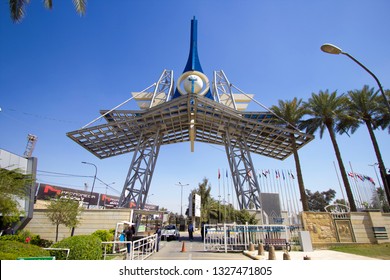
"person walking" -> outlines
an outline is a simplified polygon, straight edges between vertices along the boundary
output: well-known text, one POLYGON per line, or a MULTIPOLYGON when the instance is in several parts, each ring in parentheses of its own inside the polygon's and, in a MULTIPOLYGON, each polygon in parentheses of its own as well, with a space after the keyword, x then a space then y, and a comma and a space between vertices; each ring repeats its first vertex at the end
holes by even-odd
POLYGON ((201 235, 202 241, 204 241, 205 235, 205 224, 203 221, 201 224, 201 235))
MULTIPOLYGON (((132 241, 133 239, 133 231, 130 225, 128 225, 124 231, 125 237, 126 237, 126 241, 132 241)), ((129 243, 126 243, 127 249, 127 253, 130 254, 130 251, 131 243, 127 242, 129 243)))
POLYGON ((155 234, 156 233, 157 234, 156 247, 156 252, 160 251, 159 250, 159 248, 161 237, 161 230, 160 225, 157 225, 156 230, 155 234))
POLYGON ((189 239, 191 241, 194 239, 193 234, 194 230, 193 225, 191 222, 188 227, 189 239))

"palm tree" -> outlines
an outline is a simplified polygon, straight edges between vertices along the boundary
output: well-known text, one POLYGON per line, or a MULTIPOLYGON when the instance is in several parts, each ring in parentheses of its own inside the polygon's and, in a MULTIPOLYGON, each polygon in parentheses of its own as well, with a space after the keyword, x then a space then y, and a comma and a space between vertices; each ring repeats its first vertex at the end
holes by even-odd
MULTIPOLYGON (((29 4, 30 0, 9 0, 9 6, 10 10, 11 18, 14 22, 21 22, 25 14, 25 10, 28 3, 29 4)), ((80 15, 85 15, 86 9, 87 0, 72 0, 76 10, 80 15)), ((47 9, 51 10, 53 6, 52 0, 43 0, 44 5, 47 9)))
MULTIPOLYGON (((282 123, 288 123, 286 127, 295 130, 301 121, 303 116, 308 112, 306 108, 302 104, 302 99, 295 98, 291 101, 285 101, 279 100, 278 106, 272 106, 271 109, 277 116, 281 118, 280 121, 282 123)), ((303 211, 309 211, 309 207, 304 185, 300 161, 296 145, 295 135, 291 132, 290 139, 292 144, 297 176, 301 199, 303 211)))
POLYGON ((205 222, 209 221, 211 217, 217 217, 218 214, 217 211, 218 206, 216 202, 211 196, 210 191, 211 193, 211 186, 210 186, 207 178, 204 178, 202 182, 198 184, 198 189, 197 189, 193 191, 201 197, 201 221, 205 222))
POLYGON ((385 192, 388 200, 390 201, 390 196, 389 187, 386 180, 386 170, 374 132, 375 124, 380 117, 380 101, 383 100, 382 96, 378 96, 378 91, 375 92, 375 89, 366 85, 360 90, 349 91, 348 94, 349 99, 348 106, 348 117, 342 120, 338 125, 338 129, 342 133, 349 129, 353 134, 361 124, 365 124, 368 130, 374 149, 378 162, 380 172, 385 192))
MULTIPOLYGON (((380 99, 379 100, 379 107, 380 115, 377 121, 376 126, 376 127, 374 128, 381 127, 383 130, 388 129, 388 133, 390 134, 390 114, 386 105, 383 99, 384 98, 380 99)), ((390 90, 386 90, 385 92, 385 96, 386 94, 388 100, 390 100, 390 90)))
POLYGON ((336 157, 339 165, 340 171, 348 199, 349 204, 351 211, 356 212, 356 206, 352 192, 341 156, 337 141, 336 140, 335 127, 338 119, 345 114, 345 108, 348 100, 344 95, 338 96, 336 91, 331 93, 327 89, 325 92, 321 90, 318 94, 312 93, 312 97, 305 104, 309 112, 312 117, 304 121, 300 124, 300 128, 305 129, 307 133, 314 134, 320 128, 320 138, 322 138, 325 128, 328 130, 335 152, 336 157))

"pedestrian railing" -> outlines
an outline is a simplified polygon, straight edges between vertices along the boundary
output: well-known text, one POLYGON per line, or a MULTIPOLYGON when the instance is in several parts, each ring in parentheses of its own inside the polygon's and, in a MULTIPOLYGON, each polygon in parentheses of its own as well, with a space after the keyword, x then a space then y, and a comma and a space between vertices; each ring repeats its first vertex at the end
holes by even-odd
POLYGON ((222 251, 226 252, 231 251, 240 251, 247 250, 250 244, 266 243, 266 241, 275 240, 284 240, 289 244, 290 236, 290 231, 288 226, 279 224, 271 225, 248 225, 226 224, 208 224, 204 226, 204 251, 222 251))
POLYGON ((143 260, 147 258, 155 252, 156 252, 157 240, 157 234, 145 237, 132 241, 113 241, 101 242, 104 246, 103 255, 103 259, 106 260, 107 256, 121 256, 127 260, 143 260), (130 249, 128 252, 128 244, 130 249), (112 250, 108 249, 112 246, 112 250))

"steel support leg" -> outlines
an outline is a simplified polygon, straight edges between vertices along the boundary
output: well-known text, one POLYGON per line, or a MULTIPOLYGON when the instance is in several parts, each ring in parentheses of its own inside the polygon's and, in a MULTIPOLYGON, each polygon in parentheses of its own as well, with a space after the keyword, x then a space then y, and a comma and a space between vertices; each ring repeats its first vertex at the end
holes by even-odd
POLYGON ((225 142, 225 147, 228 160, 237 197, 238 202, 240 209, 253 209, 260 210, 261 208, 260 196, 261 194, 258 181, 250 154, 250 153, 243 139, 236 139, 233 141, 230 136, 228 131, 227 131, 224 138, 225 142))
POLYGON ((161 136, 158 129, 153 137, 147 138, 142 134, 141 134, 139 143, 134 153, 132 160, 119 202, 119 207, 140 209, 144 209, 152 178, 161 143, 162 135, 161 136))

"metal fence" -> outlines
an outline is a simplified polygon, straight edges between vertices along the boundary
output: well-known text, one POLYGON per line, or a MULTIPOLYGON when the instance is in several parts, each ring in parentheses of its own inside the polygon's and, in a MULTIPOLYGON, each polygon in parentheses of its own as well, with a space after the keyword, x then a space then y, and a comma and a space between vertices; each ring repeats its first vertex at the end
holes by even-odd
POLYGON ((157 238, 157 233, 143 238, 138 239, 134 241, 115 241, 101 242, 104 246, 103 255, 104 260, 106 260, 107 256, 116 256, 114 257, 121 256, 127 260, 143 260, 147 258, 155 252, 156 252, 157 238), (128 246, 129 244, 130 251, 128 251, 128 246))
POLYGON ((266 244, 271 244, 276 241, 283 242, 290 244, 291 240, 295 244, 297 241, 295 237, 297 236, 297 228, 289 226, 277 224, 265 225, 248 225, 226 224, 208 224, 204 226, 204 251, 222 251, 226 252, 231 251, 240 251, 247 250, 250 244, 257 244, 261 243, 266 244))

